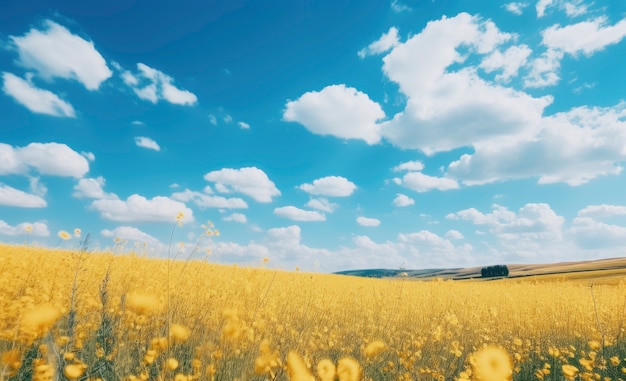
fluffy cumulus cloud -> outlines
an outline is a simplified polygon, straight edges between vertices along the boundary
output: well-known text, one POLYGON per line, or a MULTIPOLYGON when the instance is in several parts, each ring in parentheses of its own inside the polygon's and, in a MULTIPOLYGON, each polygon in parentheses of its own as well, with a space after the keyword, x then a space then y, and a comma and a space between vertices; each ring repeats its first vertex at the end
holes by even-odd
POLYGON ((626 206, 620 205, 612 205, 602 204, 600 205, 590 205, 580 210, 577 215, 580 217, 596 218, 600 218, 626 215, 626 206))
POLYGON ((91 209, 98 211, 103 218, 114 221, 127 222, 174 222, 176 217, 179 212, 184 212, 183 222, 188 222, 193 221, 193 211, 180 202, 167 197, 159 196, 150 199, 134 193, 125 200, 115 199, 98 199, 93 201, 90 206, 91 209))
POLYGON ((0 175, 17 174, 28 174, 29 170, 34 170, 43 175, 69 177, 82 178, 89 170, 89 164, 86 158, 66 145, 57 143, 31 143, 24 147, 13 147, 7 144, 0 143, 0 158, 3 164, 0 168, 0 175))
POLYGON ((512 13, 518 15, 522 15, 524 8, 528 7, 528 3, 518 2, 509 2, 511 3, 506 3, 504 6, 506 10, 512 13))
POLYGON ((112 230, 106 229, 101 231, 102 236, 109 238, 118 238, 127 240, 131 241, 142 242, 151 245, 161 245, 160 241, 154 237, 142 231, 135 227, 127 226, 121 226, 112 230))
POLYGON ((225 221, 235 222, 243 224, 247 223, 247 216, 241 213, 233 213, 223 218, 224 222, 225 221))
MULTIPOLYGON (((470 54, 490 55, 501 45, 511 40, 514 36, 500 31, 493 22, 463 13, 454 17, 429 22, 422 32, 401 43, 383 58, 383 70, 388 78, 399 85, 401 92, 408 96, 404 111, 398 113, 390 120, 382 123, 382 133, 392 143, 402 148, 418 149, 430 155, 439 152, 482 143, 487 144, 495 140, 527 133, 528 129, 533 129, 539 124, 544 109, 553 99, 548 96, 536 98, 526 93, 486 81, 479 76, 475 67, 468 66, 453 70, 448 69, 454 65, 463 64, 470 54), (423 55, 423 51, 429 51, 428 58, 423 55), (468 52, 461 54, 461 48, 468 52)), ((498 63, 495 57, 487 67, 496 71, 496 66, 503 71, 503 78, 509 78, 516 72, 515 67, 520 62, 519 53, 511 53, 509 58, 502 58, 498 63)))
POLYGON ((365 48, 359 51, 358 54, 359 57, 363 58, 369 55, 375 55, 387 52, 394 47, 399 44, 398 29, 392 26, 388 31, 381 36, 378 40, 373 42, 365 48))
POLYGON ((466 209, 455 213, 447 214, 446 219, 468 221, 478 226, 483 226, 489 229, 490 233, 503 240, 507 240, 512 242, 518 240, 531 240, 536 242, 549 241, 560 241, 562 238, 562 230, 564 222, 564 218, 551 209, 550 205, 543 203, 529 203, 524 206, 516 213, 501 205, 493 205, 493 211, 490 213, 483 213, 474 208, 466 209))
POLYGON ((76 117, 75 111, 71 104, 63 100, 57 95, 50 91, 38 88, 29 81, 10 73, 4 72, 2 74, 3 84, 2 88, 5 94, 13 98, 13 99, 33 112, 43 114, 62 117, 76 117))
POLYGON ((604 49, 608 46, 616 44, 623 40, 626 35, 626 18, 613 25, 609 25, 606 17, 599 17, 595 19, 584 21, 564 26, 554 25, 542 31, 542 44, 547 48, 544 52, 529 63, 530 70, 524 79, 524 86, 531 88, 538 88, 556 85, 560 79, 559 72, 561 61, 566 53, 577 58, 581 53, 588 57, 596 52, 604 49))
POLYGON ((619 174, 622 170, 621 162, 626 161, 626 151, 623 147, 626 142, 626 102, 613 107, 599 108, 580 107, 544 118, 536 134, 525 139, 515 140, 488 147, 482 147, 473 154, 462 155, 460 159, 451 163, 448 168, 449 175, 468 184, 482 184, 506 179, 537 177, 540 184, 563 182, 573 186, 583 184, 599 176, 614 174, 619 174))
POLYGON ((103 188, 105 184, 105 179, 101 176, 95 178, 84 178, 80 179, 73 189, 74 189, 73 196, 77 198, 107 199, 118 199, 117 195, 110 193, 106 193, 103 188))
POLYGON ((19 57, 18 63, 25 68, 36 71, 37 75, 47 79, 59 78, 76 80, 89 90, 97 90, 104 81, 111 77, 112 73, 108 67, 105 60, 95 48, 93 42, 88 41, 77 35, 73 34, 66 28, 52 21, 46 20, 42 29, 32 29, 22 37, 11 36, 10 40, 19 57))
POLYGON ((381 140, 379 121, 386 116, 379 104, 371 100, 368 95, 344 84, 327 86, 319 92, 315 91, 307 92, 294 101, 288 101, 283 116, 284 121, 298 122, 315 134, 328 135, 344 139, 359 139, 364 141, 368 144, 375 144, 381 140))
POLYGON ((450 229, 452 230, 447 231, 444 236, 449 239, 453 240, 457 240, 465 238, 464 237, 464 235, 460 232, 456 230, 450 229))
POLYGON ((233 209, 243 209, 248 208, 248 204, 243 199, 234 197, 232 198, 228 198, 211 194, 207 194, 207 192, 199 192, 186 189, 184 191, 172 193, 172 199, 183 202, 192 202, 202 209, 210 208, 233 209))
POLYGON ((613 25, 607 25, 607 20, 604 16, 593 20, 581 22, 564 26, 556 25, 550 27, 542 32, 543 39, 543 43, 547 48, 575 55, 582 53, 586 55, 590 55, 597 51, 604 49, 606 46, 619 43, 626 35, 626 19, 623 19, 613 25))
POLYGON ((274 214, 286 218, 296 221, 325 221, 326 219, 325 215, 317 211, 310 211, 301 209, 294 206, 285 206, 283 207, 278 207, 274 209, 274 214))
POLYGON ((415 233, 400 233, 398 236, 398 241, 404 243, 409 243, 423 249, 426 248, 435 251, 449 251, 454 248, 454 244, 447 239, 427 230, 423 230, 415 233))
POLYGON ((503 51, 497 50, 490 54, 490 55, 483 59, 479 67, 488 73, 499 71, 501 72, 495 76, 495 81, 506 82, 508 81, 513 77, 517 76, 520 68, 526 64, 532 51, 527 45, 520 45, 518 46, 512 46, 503 51))
POLYGON ((306 183, 299 186, 300 189, 312 195, 319 195, 333 197, 346 197, 351 195, 357 188, 357 186, 346 178, 339 176, 329 176, 314 180, 311 184, 306 183))
POLYGON ((368 227, 376 227, 380 225, 381 221, 378 219, 374 218, 370 218, 362 216, 360 216, 356 218, 356 222, 361 226, 368 227))
POLYGON ((219 242, 214 249, 214 260, 226 263, 258 264, 265 257, 271 257, 270 264, 277 263, 279 268, 292 269, 297 266, 303 269, 328 272, 351 269, 382 268, 394 268, 405 266, 412 268, 434 267, 445 268, 452 262, 468 266, 477 266, 473 261, 473 246, 459 241, 457 245, 450 240, 460 241, 459 235, 443 237, 426 230, 414 233, 400 233, 395 241, 376 242, 366 235, 354 236, 351 242, 334 250, 309 246, 302 243, 303 229, 296 225, 270 228, 262 240, 245 244, 240 244, 229 242, 219 242))
POLYGON ((422 162, 418 161, 408 161, 410 162, 405 162, 398 165, 393 168, 394 173, 395 172, 408 171, 420 171, 424 169, 424 165, 422 162))
POLYGON ((156 103, 161 100, 174 104, 189 106, 193 105, 197 103, 197 96, 191 92, 186 90, 181 90, 174 85, 174 79, 168 75, 143 63, 137 63, 138 72, 133 74, 129 71, 123 71, 121 75, 124 82, 127 86, 131 87, 137 96, 141 99, 156 103))
POLYGON ((615 248, 622 249, 626 244, 626 226, 610 224, 587 217, 576 217, 573 222, 568 232, 577 245, 582 248, 588 250, 608 249, 615 248))
POLYGON ((156 151, 160 151, 160 147, 157 143, 157 142, 152 139, 147 137, 143 137, 139 136, 140 137, 135 137, 135 144, 139 147, 141 147, 149 149, 156 151))
POLYGON ((415 204, 415 200, 403 194, 397 194, 393 201, 392 202, 393 205, 399 207, 405 207, 410 206, 415 204))
POLYGON ((626 226, 617 225, 608 223, 604 220, 620 216, 626 216, 626 205, 616 205, 602 204, 600 205, 590 205, 580 210, 567 232, 571 238, 581 248, 588 250, 622 249, 626 244, 626 226))
POLYGON ((28 208, 42 208, 47 206, 46 201, 41 197, 37 195, 27 193, 4 184, 0 183, 0 205, 11 206, 15 207, 28 208))
POLYGON ((272 198, 281 194, 281 193, 275 185, 269 178, 265 172, 255 167, 245 167, 240 169, 224 168, 220 170, 209 172, 204 176, 205 180, 216 183, 216 189, 220 192, 225 193, 233 191, 244 194, 252 198, 257 202, 266 203, 272 202, 272 198))
POLYGON ((565 12, 568 17, 574 17, 578 16, 583 15, 587 12, 589 5, 582 0, 537 0, 536 7, 537 17, 540 18, 544 17, 548 8, 557 8, 565 12))
POLYGON ((409 189, 419 192, 426 192, 432 190, 446 191, 447 190, 458 189, 459 185, 457 181, 451 178, 430 176, 419 172, 409 172, 400 179, 396 180, 396 182, 409 189))
POLYGON ((552 5, 555 1, 556 0, 538 0, 536 4, 536 9, 537 17, 540 18, 545 16, 545 12, 548 7, 552 5))
POLYGON ((328 199, 324 198, 313 198, 305 205, 311 208, 319 210, 323 212, 329 213, 333 213, 338 207, 339 205, 336 203, 330 202, 328 199))
POLYGON ((0 220, 0 235, 11 236, 13 237, 18 236, 26 235, 39 237, 47 237, 50 235, 47 224, 42 222, 28 223, 24 222, 14 226, 9 225, 6 221, 0 220))

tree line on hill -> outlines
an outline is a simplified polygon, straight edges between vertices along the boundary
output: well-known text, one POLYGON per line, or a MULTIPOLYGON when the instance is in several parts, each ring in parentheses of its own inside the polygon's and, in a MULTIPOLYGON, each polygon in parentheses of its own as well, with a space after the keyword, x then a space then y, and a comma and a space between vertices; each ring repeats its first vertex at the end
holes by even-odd
POLYGON ((481 268, 481 277, 485 278, 488 277, 507 277, 509 274, 509 270, 507 266, 505 265, 493 265, 495 266, 490 266, 481 268))

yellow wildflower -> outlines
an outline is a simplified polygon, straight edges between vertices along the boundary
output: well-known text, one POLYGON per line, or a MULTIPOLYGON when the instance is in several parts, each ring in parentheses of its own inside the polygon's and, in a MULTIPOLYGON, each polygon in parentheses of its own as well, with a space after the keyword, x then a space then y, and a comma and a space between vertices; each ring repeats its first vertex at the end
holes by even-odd
POLYGON ((337 375, 340 381, 357 381, 361 379, 361 368, 358 362, 351 358, 346 358, 339 359, 337 369, 337 375))
POLYGON ((470 361, 476 378, 483 381, 507 381, 512 379, 512 363, 509 354, 502 348, 495 346, 487 346, 474 353, 470 357, 470 361))

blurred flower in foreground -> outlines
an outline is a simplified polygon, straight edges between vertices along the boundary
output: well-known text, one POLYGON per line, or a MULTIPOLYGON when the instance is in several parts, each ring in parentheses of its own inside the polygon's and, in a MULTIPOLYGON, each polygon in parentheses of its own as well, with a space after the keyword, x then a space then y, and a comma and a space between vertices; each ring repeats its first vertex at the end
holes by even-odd
POLYGON ((512 365, 510 355, 503 349, 496 346, 488 346, 473 353, 470 358, 470 362, 473 368, 473 372, 477 379, 484 381, 509 381, 512 377, 512 365))

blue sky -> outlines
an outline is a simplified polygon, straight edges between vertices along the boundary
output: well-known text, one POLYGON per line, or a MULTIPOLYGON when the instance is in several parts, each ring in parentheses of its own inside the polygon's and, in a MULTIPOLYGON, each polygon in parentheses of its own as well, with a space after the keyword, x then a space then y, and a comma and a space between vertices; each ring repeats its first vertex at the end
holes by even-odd
POLYGON ((78 247, 79 237, 61 240, 59 231, 90 233, 92 248, 103 249, 123 239, 128 249, 146 242, 152 255, 165 256, 177 213, 184 212, 184 225, 174 228, 173 248, 191 254, 206 221, 213 221, 221 236, 201 240, 195 258, 211 248, 211 262, 257 265, 269 258, 268 267, 329 272, 348 269, 461 267, 502 263, 537 263, 621 256, 626 245, 626 102, 625 98, 626 2, 551 0, 508 2, 478 1, 281 1, 175 2, 160 6, 148 1, 116 0, 97 5, 76 1, 27 1, 2 3, 0 12, 0 241, 69 248, 78 247))

